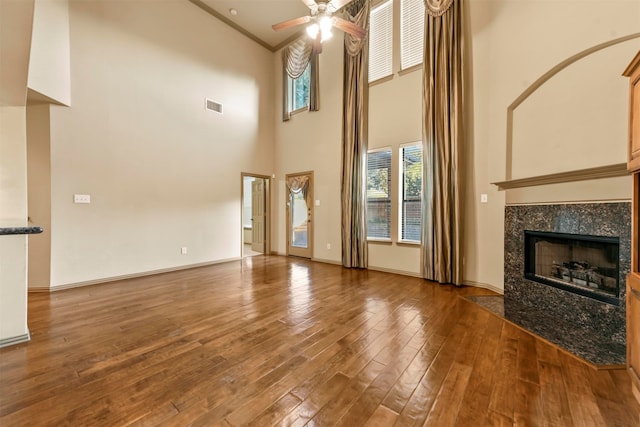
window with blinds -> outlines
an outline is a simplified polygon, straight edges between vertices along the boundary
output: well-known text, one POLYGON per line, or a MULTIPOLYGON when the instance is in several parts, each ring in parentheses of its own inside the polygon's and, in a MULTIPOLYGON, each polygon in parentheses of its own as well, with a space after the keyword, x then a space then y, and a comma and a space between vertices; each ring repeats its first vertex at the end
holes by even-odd
POLYGON ((401 202, 400 212, 399 231, 400 241, 417 242, 421 242, 421 219, 422 215, 421 211, 422 195, 422 167, 423 163, 422 156, 422 143, 416 143, 414 144, 401 146, 400 151, 401 170, 400 185, 400 204, 401 202))
POLYGON ((371 82, 391 75, 393 71, 393 0, 387 0, 372 9, 370 13, 369 52, 369 77, 368 81, 371 82))
POLYGON ((401 69, 406 69, 423 62, 424 36, 425 11, 424 0, 401 0, 401 16, 400 23, 401 29, 400 33, 401 47, 400 57, 401 69))
POLYGON ((367 165, 367 237, 371 239, 391 239, 391 200, 390 196, 391 180, 391 161, 392 153, 390 147, 385 149, 377 150, 368 152, 367 165))

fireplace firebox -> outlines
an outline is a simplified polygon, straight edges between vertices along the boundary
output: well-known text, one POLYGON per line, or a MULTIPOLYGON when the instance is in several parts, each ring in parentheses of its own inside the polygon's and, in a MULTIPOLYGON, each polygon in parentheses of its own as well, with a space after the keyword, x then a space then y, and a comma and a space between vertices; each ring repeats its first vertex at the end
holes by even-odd
POLYGON ((619 305, 619 238, 598 236, 533 231, 525 230, 525 278, 614 305, 619 305))

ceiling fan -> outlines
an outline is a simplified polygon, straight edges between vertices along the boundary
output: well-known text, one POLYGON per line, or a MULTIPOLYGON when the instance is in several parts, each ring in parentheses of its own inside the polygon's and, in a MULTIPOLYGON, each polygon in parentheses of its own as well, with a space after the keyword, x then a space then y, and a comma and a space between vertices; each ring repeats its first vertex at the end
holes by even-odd
POLYGON ((322 42, 331 37, 331 28, 335 27, 359 39, 363 39, 366 35, 366 30, 358 25, 342 18, 331 15, 352 1, 353 0, 301 0, 311 11, 310 15, 292 19, 273 25, 272 28, 276 31, 301 25, 311 23, 306 29, 307 33, 314 41, 313 51, 320 54, 322 48, 322 42))

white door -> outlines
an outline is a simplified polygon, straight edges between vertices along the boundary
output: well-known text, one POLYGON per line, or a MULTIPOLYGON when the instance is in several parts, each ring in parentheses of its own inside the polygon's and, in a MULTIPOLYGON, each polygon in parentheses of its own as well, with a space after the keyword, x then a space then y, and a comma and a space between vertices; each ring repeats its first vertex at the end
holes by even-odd
POLYGON ((265 196, 264 179, 258 178, 252 182, 252 250, 258 252, 265 253, 265 196))

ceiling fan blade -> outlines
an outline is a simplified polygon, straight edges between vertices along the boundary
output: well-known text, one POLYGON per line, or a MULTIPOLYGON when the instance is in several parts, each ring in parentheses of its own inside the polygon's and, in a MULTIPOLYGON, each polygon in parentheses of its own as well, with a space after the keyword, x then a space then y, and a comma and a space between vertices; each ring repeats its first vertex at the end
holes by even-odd
POLYGON ((333 16, 335 17, 332 17, 333 25, 337 28, 359 39, 363 39, 367 34, 365 29, 356 24, 341 18, 333 16))
POLYGON ((318 7, 318 6, 315 0, 301 0, 307 7, 313 10, 313 9, 318 7))
POLYGON ((330 3, 331 7, 336 11, 340 9, 352 1, 354 0, 331 0, 330 3))
POLYGON ((272 25, 273 30, 278 31, 284 29, 289 28, 300 25, 310 22, 311 18, 310 16, 304 16, 302 17, 296 18, 272 25))

